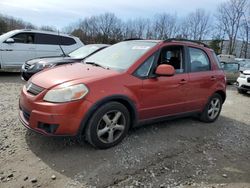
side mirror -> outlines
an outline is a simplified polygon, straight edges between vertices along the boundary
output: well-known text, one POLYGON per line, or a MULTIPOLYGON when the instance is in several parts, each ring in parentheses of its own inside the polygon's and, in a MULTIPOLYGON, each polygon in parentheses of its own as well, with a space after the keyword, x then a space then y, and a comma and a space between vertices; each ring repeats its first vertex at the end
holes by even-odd
POLYGON ((165 64, 162 64, 158 66, 155 73, 160 76, 173 76, 175 74, 175 70, 173 66, 165 64))
POLYGON ((13 38, 9 38, 4 42, 10 44, 11 43, 15 43, 14 39, 13 38))

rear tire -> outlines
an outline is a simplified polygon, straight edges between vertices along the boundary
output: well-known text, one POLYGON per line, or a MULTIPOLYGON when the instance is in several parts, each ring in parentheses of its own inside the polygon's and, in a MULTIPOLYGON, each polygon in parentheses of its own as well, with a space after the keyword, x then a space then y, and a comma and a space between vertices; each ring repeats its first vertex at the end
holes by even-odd
POLYGON ((104 149, 112 147, 116 145, 121 142, 126 135, 128 131, 130 124, 130 117, 128 109, 122 104, 117 102, 110 102, 106 104, 105 104, 98 109, 92 116, 86 128, 85 135, 86 135, 86 139, 89 143, 95 147, 100 149, 104 149))
POLYGON ((222 96, 217 93, 215 93, 209 100, 204 109, 201 115, 200 116, 200 120, 208 123, 213 122, 217 119, 220 114, 222 107, 222 96))

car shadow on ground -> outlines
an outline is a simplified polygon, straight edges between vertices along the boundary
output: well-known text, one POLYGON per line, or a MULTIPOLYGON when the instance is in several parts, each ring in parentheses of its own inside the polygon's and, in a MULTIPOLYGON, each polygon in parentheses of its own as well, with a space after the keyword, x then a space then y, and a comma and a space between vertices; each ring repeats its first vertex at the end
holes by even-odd
POLYGON ((20 72, 0 72, 0 84, 1 82, 4 83, 24 83, 26 82, 21 79, 21 75, 20 72))
MULTIPOLYGON (((238 88, 234 85, 227 85, 227 90, 229 90, 233 91, 238 92, 237 89, 238 88)), ((244 93, 242 94, 238 93, 238 95, 241 95, 246 97, 250 97, 250 91, 246 92, 248 93, 244 93)))
MULTIPOLYGON (((29 148, 33 153, 52 169, 69 177, 73 180, 81 182, 86 182, 91 185, 105 186, 112 185, 119 180, 130 174, 131 175, 139 173, 137 169, 143 169, 157 164, 157 158, 168 159, 172 159, 167 163, 172 163, 175 161, 193 161, 194 165, 189 167, 188 173, 200 165, 198 161, 202 159, 208 172, 211 170, 211 181, 218 181, 212 183, 222 183, 220 179, 214 177, 216 173, 213 169, 209 169, 210 162, 204 156, 204 152, 209 153, 210 157, 215 158, 215 168, 224 168, 224 165, 232 165, 231 168, 239 168, 239 170, 250 174, 250 169, 249 158, 245 158, 245 154, 249 156, 249 126, 241 122, 222 116, 215 122, 210 124, 202 123, 195 119, 190 118, 186 118, 162 122, 154 125, 148 125, 138 128, 132 129, 122 143, 112 148, 104 150, 98 150, 92 147, 88 144, 79 145, 74 138, 70 138, 56 137, 57 138, 46 137, 30 131, 27 131, 25 138, 29 148), (242 133, 242 126, 247 127, 248 132, 242 133), (233 162, 234 158, 238 160, 238 163, 233 162)), ((250 178, 243 176, 240 180, 238 177, 225 179, 222 181, 233 182, 250 182, 250 178)), ((184 177, 186 174, 182 167, 180 167, 184 177)), ((195 181, 205 181, 202 178, 195 181)))

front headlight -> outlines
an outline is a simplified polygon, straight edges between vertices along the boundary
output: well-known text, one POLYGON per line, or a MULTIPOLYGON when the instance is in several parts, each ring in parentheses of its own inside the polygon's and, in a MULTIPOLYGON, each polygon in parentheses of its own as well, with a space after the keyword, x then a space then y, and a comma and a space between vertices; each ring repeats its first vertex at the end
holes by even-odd
POLYGON ((83 84, 79 84, 77 85, 69 86, 62 88, 56 89, 52 89, 45 94, 44 99, 45 101, 59 103, 72 101, 82 99, 88 92, 88 88, 83 84))
POLYGON ((40 69, 51 68, 55 66, 55 64, 50 64, 44 61, 38 61, 40 62, 36 63, 36 69, 40 69))

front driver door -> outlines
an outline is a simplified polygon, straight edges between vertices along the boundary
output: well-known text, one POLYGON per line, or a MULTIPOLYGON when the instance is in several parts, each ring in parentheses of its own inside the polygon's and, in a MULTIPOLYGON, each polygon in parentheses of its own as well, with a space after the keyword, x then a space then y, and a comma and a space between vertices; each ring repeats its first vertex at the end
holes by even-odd
POLYGON ((32 59, 36 57, 36 48, 34 43, 34 34, 30 33, 21 33, 11 37, 13 38, 15 42, 13 43, 8 43, 4 42, 2 45, 2 63, 4 68, 21 68, 21 67, 25 61, 32 59))
MULTIPOLYGON (((188 74, 186 73, 185 62, 185 51, 183 46, 165 46, 161 51, 159 57, 155 57, 155 68, 159 64, 163 63, 170 64, 176 68, 176 74, 173 76, 159 76, 143 79, 143 84, 141 92, 142 92, 141 109, 139 113, 140 119, 144 120, 159 117, 178 114, 186 111, 187 96, 188 88, 188 74), (166 62, 163 62, 165 58, 166 62), (170 61, 174 59, 176 61, 170 61)), ((150 59, 151 57, 144 63, 147 64, 150 59)))

